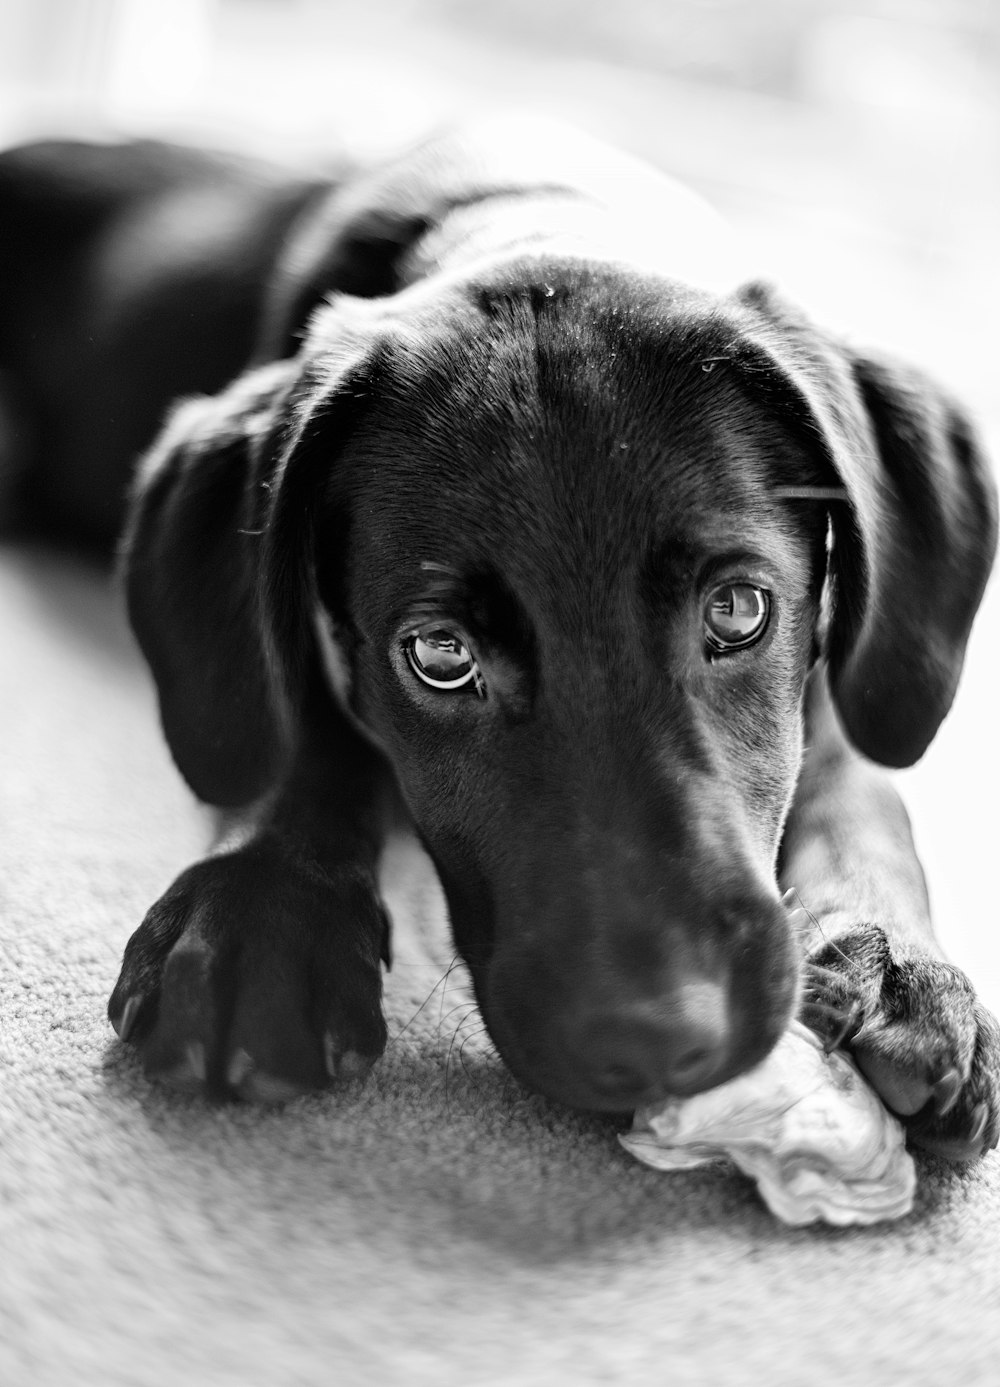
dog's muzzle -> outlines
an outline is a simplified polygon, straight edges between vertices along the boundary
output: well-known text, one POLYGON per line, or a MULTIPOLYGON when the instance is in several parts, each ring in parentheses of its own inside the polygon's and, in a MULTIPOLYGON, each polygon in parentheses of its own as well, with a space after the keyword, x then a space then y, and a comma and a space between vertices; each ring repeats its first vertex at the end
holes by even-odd
POLYGON ((728 942, 721 930, 710 947, 701 936, 696 951, 682 945, 658 950, 664 936, 678 935, 678 923, 651 929, 650 960, 658 951, 661 958, 642 971, 617 967, 596 949, 545 956, 534 950, 512 957, 499 950, 485 970, 474 970, 480 1003, 492 1036, 504 1060, 523 1082, 566 1104, 586 1110, 627 1112, 670 1095, 687 1096, 713 1087, 754 1066, 769 1052, 795 1012, 799 988, 799 952, 785 912, 777 901, 760 902, 753 923, 728 942))

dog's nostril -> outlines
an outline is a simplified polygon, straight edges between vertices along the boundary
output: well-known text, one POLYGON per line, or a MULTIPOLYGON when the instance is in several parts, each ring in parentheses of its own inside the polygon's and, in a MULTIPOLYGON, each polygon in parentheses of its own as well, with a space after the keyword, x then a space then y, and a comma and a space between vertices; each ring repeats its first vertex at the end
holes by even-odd
POLYGON ((728 1062, 731 1036, 726 995, 720 987, 700 983, 688 989, 668 1007, 633 1006, 592 1018, 584 1025, 573 1051, 593 1088, 604 1097, 620 1099, 625 1106, 630 1100, 642 1101, 645 1095, 667 1092, 692 1093, 712 1085, 728 1062))
POLYGON ((681 1079, 688 1075, 696 1075, 713 1062, 714 1052, 706 1046, 697 1046, 676 1055, 670 1066, 672 1074, 681 1079))
POLYGON ((604 1094, 641 1094, 648 1086, 648 1081, 645 1075, 638 1069, 622 1063, 608 1063, 593 1073, 593 1083, 604 1094))

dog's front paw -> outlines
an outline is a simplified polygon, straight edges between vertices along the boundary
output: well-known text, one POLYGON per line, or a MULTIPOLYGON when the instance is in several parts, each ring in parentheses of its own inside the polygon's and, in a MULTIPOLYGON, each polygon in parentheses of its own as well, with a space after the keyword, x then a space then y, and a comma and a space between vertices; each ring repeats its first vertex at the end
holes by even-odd
POLYGON ((362 1077, 385 1048, 386 1030, 381 1007, 381 957, 387 957, 388 921, 367 874, 347 868, 337 874, 254 844, 239 851, 200 862, 185 872, 153 907, 126 946, 121 972, 109 1002, 108 1016, 121 1038, 139 1046, 148 1077, 178 1088, 259 1101, 280 1102, 337 1080, 362 1077))
POLYGON ((903 1118, 911 1143, 952 1160, 973 1160, 996 1145, 1000 1131, 1000 1025, 978 1001, 967 977, 958 969, 938 959, 894 945, 880 927, 864 924, 825 940, 808 955, 801 1019, 820 1035, 829 1048, 844 1047, 890 1109, 903 1118))

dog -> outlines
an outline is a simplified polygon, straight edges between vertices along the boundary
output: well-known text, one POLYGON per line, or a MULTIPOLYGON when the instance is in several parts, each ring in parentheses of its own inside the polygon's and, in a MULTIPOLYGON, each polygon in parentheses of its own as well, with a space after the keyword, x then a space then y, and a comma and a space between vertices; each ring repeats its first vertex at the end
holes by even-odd
POLYGON ((108 544, 128 503, 121 562, 131 622, 156 682, 166 741, 192 791, 227 814, 228 834, 157 901, 128 943, 108 1016, 154 1080, 215 1096, 274 1102, 365 1075, 387 1043, 380 994, 391 934, 376 877, 388 824, 405 811, 440 874, 454 937, 496 1050, 522 1083, 576 1109, 613 1113, 715 1086, 760 1061, 795 1015, 854 1059, 919 1146, 956 1161, 978 1158, 1000 1134, 1000 1028, 937 945, 905 811, 886 771, 918 760, 950 707, 997 541, 992 477, 964 410, 917 370, 838 341, 764 282, 728 280, 715 225, 692 196, 655 171, 559 126, 500 121, 435 137, 391 163, 332 180, 151 142, 106 146, 44 141, 0 157, 0 365, 11 420, 7 468, 22 477, 24 505, 53 529, 108 544))

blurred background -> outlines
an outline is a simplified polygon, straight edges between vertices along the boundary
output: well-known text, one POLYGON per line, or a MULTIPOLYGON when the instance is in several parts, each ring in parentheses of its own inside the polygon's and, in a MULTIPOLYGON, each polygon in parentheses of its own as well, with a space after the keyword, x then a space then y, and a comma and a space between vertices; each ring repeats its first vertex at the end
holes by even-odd
MULTIPOLYGON (((727 214, 768 272, 828 324, 859 340, 898 350, 940 376, 973 407, 994 457, 1000 453, 996 336, 1000 310, 1000 6, 993 0, 620 0, 285 0, 0 0, 0 137, 5 142, 43 133, 162 134, 257 150, 303 162, 385 154, 452 118, 501 105, 526 105, 569 118, 682 176, 727 214)), ((921 766, 904 776, 946 943, 1000 1010, 1000 950, 992 900, 1000 751, 993 733, 1000 701, 1000 609, 995 585, 977 631, 957 711, 921 766)))

